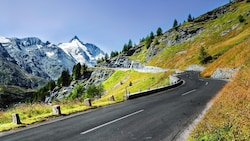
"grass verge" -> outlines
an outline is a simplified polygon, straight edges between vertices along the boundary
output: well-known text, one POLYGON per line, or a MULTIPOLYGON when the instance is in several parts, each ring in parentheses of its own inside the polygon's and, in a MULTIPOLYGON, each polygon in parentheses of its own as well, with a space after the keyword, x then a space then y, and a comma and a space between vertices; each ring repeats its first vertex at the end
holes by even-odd
MULTIPOLYGON (((142 73, 131 70, 129 71, 117 71, 106 81, 103 84, 106 91, 105 95, 103 95, 101 99, 96 100, 92 102, 92 107, 85 106, 82 99, 76 99, 72 101, 64 101, 58 102, 60 101, 53 102, 53 105, 60 105, 61 111, 63 115, 68 115, 73 113, 80 112, 99 107, 121 102, 123 101, 123 96, 125 93, 125 87, 127 87, 127 90, 131 92, 137 92, 139 89, 144 90, 150 87, 152 88, 157 86, 168 85, 169 81, 168 77, 171 72, 159 73, 142 73), (109 95, 115 95, 115 101, 109 101, 109 95), (130 82, 133 85, 129 86, 130 82)), ((57 116, 52 114, 52 105, 41 104, 23 104, 13 108, 11 108, 5 111, 0 111, 0 132, 6 131, 26 126, 48 120, 57 116), (20 117, 22 124, 18 125, 12 123, 12 114, 18 113, 20 117)))

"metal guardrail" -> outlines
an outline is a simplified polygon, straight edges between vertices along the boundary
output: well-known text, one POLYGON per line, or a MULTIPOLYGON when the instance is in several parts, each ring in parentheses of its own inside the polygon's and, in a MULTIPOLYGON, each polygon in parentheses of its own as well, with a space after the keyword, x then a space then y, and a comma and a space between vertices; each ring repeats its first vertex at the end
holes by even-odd
POLYGON ((124 99, 128 100, 133 99, 140 97, 149 95, 159 92, 167 90, 178 87, 179 86, 183 84, 184 82, 185 81, 180 79, 174 84, 173 84, 166 86, 162 87, 149 90, 144 91, 131 94, 125 94, 124 99))

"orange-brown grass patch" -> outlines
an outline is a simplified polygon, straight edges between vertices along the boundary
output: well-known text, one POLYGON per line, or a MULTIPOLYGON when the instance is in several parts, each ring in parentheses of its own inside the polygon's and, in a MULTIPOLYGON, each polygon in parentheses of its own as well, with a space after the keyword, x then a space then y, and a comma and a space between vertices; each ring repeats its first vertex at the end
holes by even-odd
POLYGON ((228 51, 223 55, 220 57, 206 68, 201 74, 202 76, 207 77, 211 76, 214 71, 218 68, 220 67, 229 68, 234 68, 239 67, 243 64, 248 61, 250 61, 250 37, 241 43, 235 46, 228 51))
POLYGON ((214 100, 214 104, 208 111, 205 115, 203 119, 199 122, 190 135, 189 140, 230 140, 250 140, 250 74, 249 76, 250 68, 250 62, 248 62, 237 74, 233 79, 233 81, 227 84, 217 96, 214 100))
MULTIPOLYGON (((222 54, 234 46, 240 43, 248 38, 249 38, 250 34, 250 28, 249 30, 248 28, 244 30, 238 34, 232 37, 228 36, 231 35, 234 35, 236 31, 235 30, 230 33, 227 34, 229 35, 224 37, 220 37, 221 41, 216 44, 210 44, 209 49, 208 47, 209 54, 213 55, 218 54, 222 54)), ((248 27, 250 27, 249 25, 248 27)))

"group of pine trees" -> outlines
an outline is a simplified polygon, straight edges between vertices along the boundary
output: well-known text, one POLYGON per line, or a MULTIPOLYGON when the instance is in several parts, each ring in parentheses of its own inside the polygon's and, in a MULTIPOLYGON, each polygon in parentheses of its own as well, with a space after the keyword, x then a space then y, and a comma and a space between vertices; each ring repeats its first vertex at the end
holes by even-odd
MULTIPOLYGON (((175 28, 179 26, 180 25, 177 20, 178 19, 174 19, 173 26, 173 28, 175 28)), ((187 20, 187 22, 193 22, 194 21, 194 17, 191 16, 191 14, 189 14, 187 20)), ((184 23, 186 22, 185 20, 184 23)))
POLYGON ((144 47, 145 45, 147 49, 148 49, 153 41, 155 44, 159 44, 158 39, 155 37, 163 35, 162 30, 159 26, 158 29, 156 31, 156 36, 153 32, 149 32, 151 33, 145 38, 142 38, 140 41, 141 43, 144 42, 144 47))
MULTIPOLYGON (((61 87, 68 87, 73 80, 78 80, 84 78, 88 75, 88 69, 87 65, 78 63, 79 64, 74 65, 72 70, 72 74, 67 70, 62 71, 62 72, 56 83, 56 82, 52 80, 48 82, 45 86, 41 88, 32 94, 30 98, 26 101, 30 103, 39 102, 44 102, 47 95, 49 95, 50 92, 53 91, 56 86, 61 87)), ((83 85, 79 84, 80 85, 75 86, 73 90, 70 94, 68 98, 70 100, 81 97, 83 98, 87 98, 100 97, 102 94, 104 90, 102 84, 98 85, 97 86, 93 84, 89 86, 86 89, 83 85)))
MULTIPOLYGON (((106 56, 97 60, 97 63, 100 63, 108 60, 109 59, 113 58, 117 56, 121 53, 125 53, 129 51, 129 50, 135 46, 131 40, 131 39, 127 42, 129 43, 125 43, 121 52, 115 51, 111 51, 110 56, 107 54, 104 55, 106 56)), ((156 32, 156 36, 152 31, 147 37, 141 39, 140 43, 141 42, 144 42, 144 44, 148 50, 149 46, 150 48, 151 43, 159 44, 158 39, 154 37, 162 35, 163 33, 161 28, 159 27, 156 32)), ((177 28, 179 25, 178 21, 175 19, 173 23, 173 28, 177 28)), ((194 18, 190 15, 192 14, 189 14, 187 20, 189 22, 193 22, 194 20, 194 18)))
POLYGON ((64 70, 61 74, 62 75, 58 78, 57 83, 58 86, 69 86, 69 84, 70 84, 72 80, 77 80, 81 78, 84 78, 86 76, 88 67, 86 67, 88 66, 84 64, 82 65, 79 63, 73 66, 72 74, 71 76, 68 70, 64 70))

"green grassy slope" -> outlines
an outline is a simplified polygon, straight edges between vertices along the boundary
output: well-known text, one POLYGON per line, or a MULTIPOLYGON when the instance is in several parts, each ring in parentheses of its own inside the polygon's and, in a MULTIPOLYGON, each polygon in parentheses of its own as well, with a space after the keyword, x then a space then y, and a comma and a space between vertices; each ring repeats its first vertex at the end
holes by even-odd
POLYGON ((107 99, 109 95, 114 95, 116 100, 119 101, 123 101, 123 96, 126 94, 126 88, 128 92, 133 93, 140 91, 139 90, 144 91, 142 90, 146 90, 149 88, 155 88, 155 87, 169 84, 169 74, 172 72, 152 73, 142 73, 131 70, 129 71, 117 71, 106 81, 103 84, 106 91, 106 93, 103 99, 107 99), (130 82, 133 85, 131 86, 130 87, 130 82))

